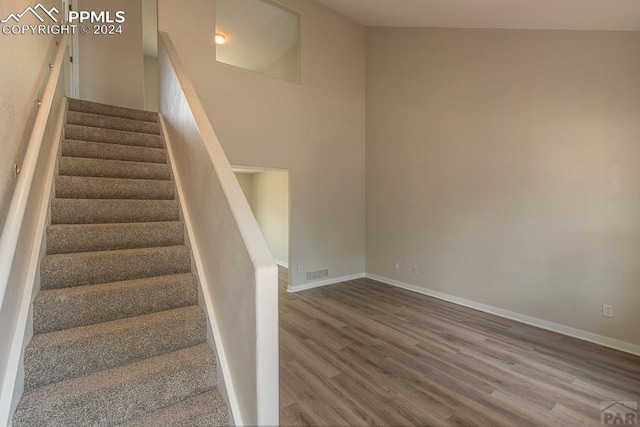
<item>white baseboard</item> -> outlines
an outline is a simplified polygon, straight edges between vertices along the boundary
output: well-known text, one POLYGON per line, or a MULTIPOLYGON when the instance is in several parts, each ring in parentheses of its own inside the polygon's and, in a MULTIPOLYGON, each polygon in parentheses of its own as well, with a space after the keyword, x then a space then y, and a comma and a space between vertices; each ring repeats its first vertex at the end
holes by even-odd
POLYGON ((289 267, 289 263, 281 260, 275 259, 275 263, 278 265, 288 269, 289 267))
POLYGON ((294 286, 288 286, 288 293, 295 293, 311 289, 327 286, 344 282, 352 280, 361 279, 366 277, 366 273, 357 274, 328 279, 320 281, 312 282, 294 286))
POLYGON ((640 356, 640 345, 630 343, 555 323, 476 302, 440 292, 420 287, 396 280, 372 274, 366 274, 367 278, 400 288, 477 310, 554 332, 597 344, 613 349, 640 356))

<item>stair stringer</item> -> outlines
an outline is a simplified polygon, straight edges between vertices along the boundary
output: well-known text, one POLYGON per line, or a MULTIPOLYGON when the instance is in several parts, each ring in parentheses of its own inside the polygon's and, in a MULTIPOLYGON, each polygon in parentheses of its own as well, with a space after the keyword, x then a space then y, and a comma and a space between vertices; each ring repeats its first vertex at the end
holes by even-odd
POLYGON ((21 297, 17 323, 10 346, 10 350, 3 383, 0 390, 0 425, 10 426, 13 414, 24 392, 24 352, 33 335, 33 302, 40 289, 40 263, 46 252, 46 226, 50 224, 50 209, 51 201, 55 192, 55 178, 57 174, 58 160, 61 150, 61 142, 64 138, 64 125, 66 121, 68 106, 67 98, 63 97, 55 124, 52 145, 46 163, 46 169, 44 173, 44 190, 42 195, 34 232, 34 240, 29 255, 28 266, 26 271, 24 292, 21 297))
POLYGON ((178 202, 179 216, 185 227, 185 244, 191 251, 192 272, 198 280, 199 304, 206 314, 207 324, 207 344, 212 348, 216 355, 217 371, 223 374, 217 376, 216 388, 229 408, 229 425, 245 426, 241 414, 240 407, 231 376, 231 371, 225 351, 221 334, 213 307, 209 302, 212 298, 207 286, 203 285, 205 278, 199 273, 203 270, 203 259, 196 246, 191 243, 194 233, 192 220, 187 206, 183 203, 184 197, 183 181, 179 175, 175 173, 176 169, 173 148, 170 142, 164 117, 159 112, 159 121, 161 128, 161 132, 167 151, 171 177, 174 183, 175 197, 178 202))

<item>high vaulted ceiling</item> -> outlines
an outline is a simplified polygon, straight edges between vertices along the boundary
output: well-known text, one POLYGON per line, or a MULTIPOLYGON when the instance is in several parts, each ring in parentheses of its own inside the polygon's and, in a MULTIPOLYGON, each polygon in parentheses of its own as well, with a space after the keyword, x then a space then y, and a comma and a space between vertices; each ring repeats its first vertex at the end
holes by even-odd
POLYGON ((364 25, 373 26, 423 27, 469 28, 522 29, 567 30, 607 30, 640 31, 640 0, 316 0, 364 25))

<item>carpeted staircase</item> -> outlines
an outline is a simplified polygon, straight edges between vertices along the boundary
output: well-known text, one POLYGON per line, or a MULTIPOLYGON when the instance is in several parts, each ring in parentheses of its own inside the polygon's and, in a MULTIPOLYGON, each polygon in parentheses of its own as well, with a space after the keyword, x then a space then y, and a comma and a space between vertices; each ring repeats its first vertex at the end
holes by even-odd
POLYGON ((185 246, 185 237, 157 114, 70 99, 58 175, 55 179, 55 197, 51 203, 51 223, 46 232, 47 253, 40 266, 41 291, 33 303, 34 336, 24 354, 25 392, 13 417, 13 426, 198 426, 229 425, 227 405, 216 390, 216 356, 207 343, 207 326, 204 312, 198 304, 198 280, 192 272, 190 249, 185 246))

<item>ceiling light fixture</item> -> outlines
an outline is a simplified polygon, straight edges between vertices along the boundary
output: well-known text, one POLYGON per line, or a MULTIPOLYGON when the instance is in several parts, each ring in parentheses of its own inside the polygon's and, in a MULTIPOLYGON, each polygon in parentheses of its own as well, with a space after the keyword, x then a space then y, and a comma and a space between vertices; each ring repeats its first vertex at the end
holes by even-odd
POLYGON ((215 36, 215 43, 219 45, 222 45, 226 43, 226 37, 225 35, 220 33, 216 33, 215 36))

